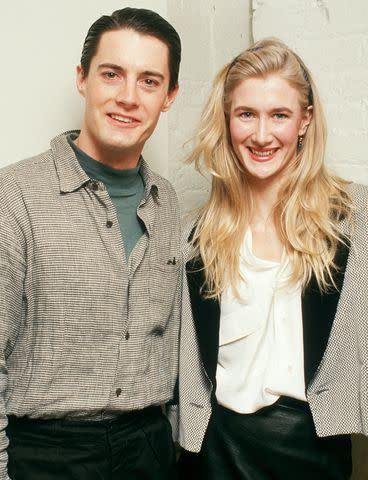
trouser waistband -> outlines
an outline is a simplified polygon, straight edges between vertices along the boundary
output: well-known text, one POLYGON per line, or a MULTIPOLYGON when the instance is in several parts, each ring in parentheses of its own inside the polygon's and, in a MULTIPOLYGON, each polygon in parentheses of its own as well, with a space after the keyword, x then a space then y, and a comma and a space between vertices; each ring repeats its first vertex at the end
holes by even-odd
POLYGON ((22 427, 32 428, 33 426, 37 428, 41 426, 71 426, 94 425, 105 425, 130 423, 136 420, 162 415, 162 410, 160 406, 151 406, 143 409, 122 412, 116 413, 108 412, 105 419, 101 413, 101 417, 97 415, 93 415, 90 417, 67 417, 55 419, 43 418, 30 418, 26 416, 20 417, 14 416, 12 415, 8 416, 8 427, 13 428, 22 427))

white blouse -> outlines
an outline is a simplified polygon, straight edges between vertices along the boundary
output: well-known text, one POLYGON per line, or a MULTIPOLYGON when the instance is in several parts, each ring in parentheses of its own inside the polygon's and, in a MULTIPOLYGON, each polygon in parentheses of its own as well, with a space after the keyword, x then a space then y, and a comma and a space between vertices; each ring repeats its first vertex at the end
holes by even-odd
POLYGON ((290 263, 284 252, 280 263, 256 258, 252 252, 252 233, 248 228, 241 250, 240 268, 244 279, 238 287, 242 300, 238 301, 233 297, 230 287, 225 291, 221 299, 220 330, 216 396, 219 404, 239 413, 252 413, 275 402, 282 394, 302 400, 306 400, 305 392, 304 371, 303 338, 300 285, 292 287, 286 284, 291 271, 290 263))

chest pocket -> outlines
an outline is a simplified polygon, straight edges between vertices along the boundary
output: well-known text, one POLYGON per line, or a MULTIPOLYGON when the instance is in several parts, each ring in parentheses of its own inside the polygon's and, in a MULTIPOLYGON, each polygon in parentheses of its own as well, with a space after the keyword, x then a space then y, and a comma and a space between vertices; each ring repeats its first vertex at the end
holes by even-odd
POLYGON ((151 272, 149 288, 150 306, 149 318, 154 326, 165 327, 169 319, 174 306, 175 298, 179 283, 180 268, 180 264, 173 260, 168 260, 167 264, 155 262, 151 263, 151 272))

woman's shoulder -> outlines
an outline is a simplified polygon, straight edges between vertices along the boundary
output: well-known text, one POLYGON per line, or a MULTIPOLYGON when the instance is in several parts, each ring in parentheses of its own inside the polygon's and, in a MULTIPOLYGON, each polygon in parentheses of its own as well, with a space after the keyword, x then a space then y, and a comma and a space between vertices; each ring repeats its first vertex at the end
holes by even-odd
POLYGON ((368 209, 368 186, 361 184, 351 182, 347 186, 347 191, 355 208, 360 210, 361 209, 368 209))

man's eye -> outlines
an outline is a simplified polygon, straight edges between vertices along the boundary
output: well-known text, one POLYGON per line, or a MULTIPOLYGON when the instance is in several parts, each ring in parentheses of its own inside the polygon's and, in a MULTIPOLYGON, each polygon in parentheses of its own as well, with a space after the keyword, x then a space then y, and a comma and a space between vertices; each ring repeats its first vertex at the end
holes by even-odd
POLYGON ((109 71, 108 72, 104 72, 104 74, 103 74, 106 78, 111 79, 117 78, 115 77, 117 76, 115 72, 109 71))
POLYGON ((146 79, 145 80, 145 84, 150 87, 157 86, 158 84, 159 83, 155 80, 148 78, 146 79))

